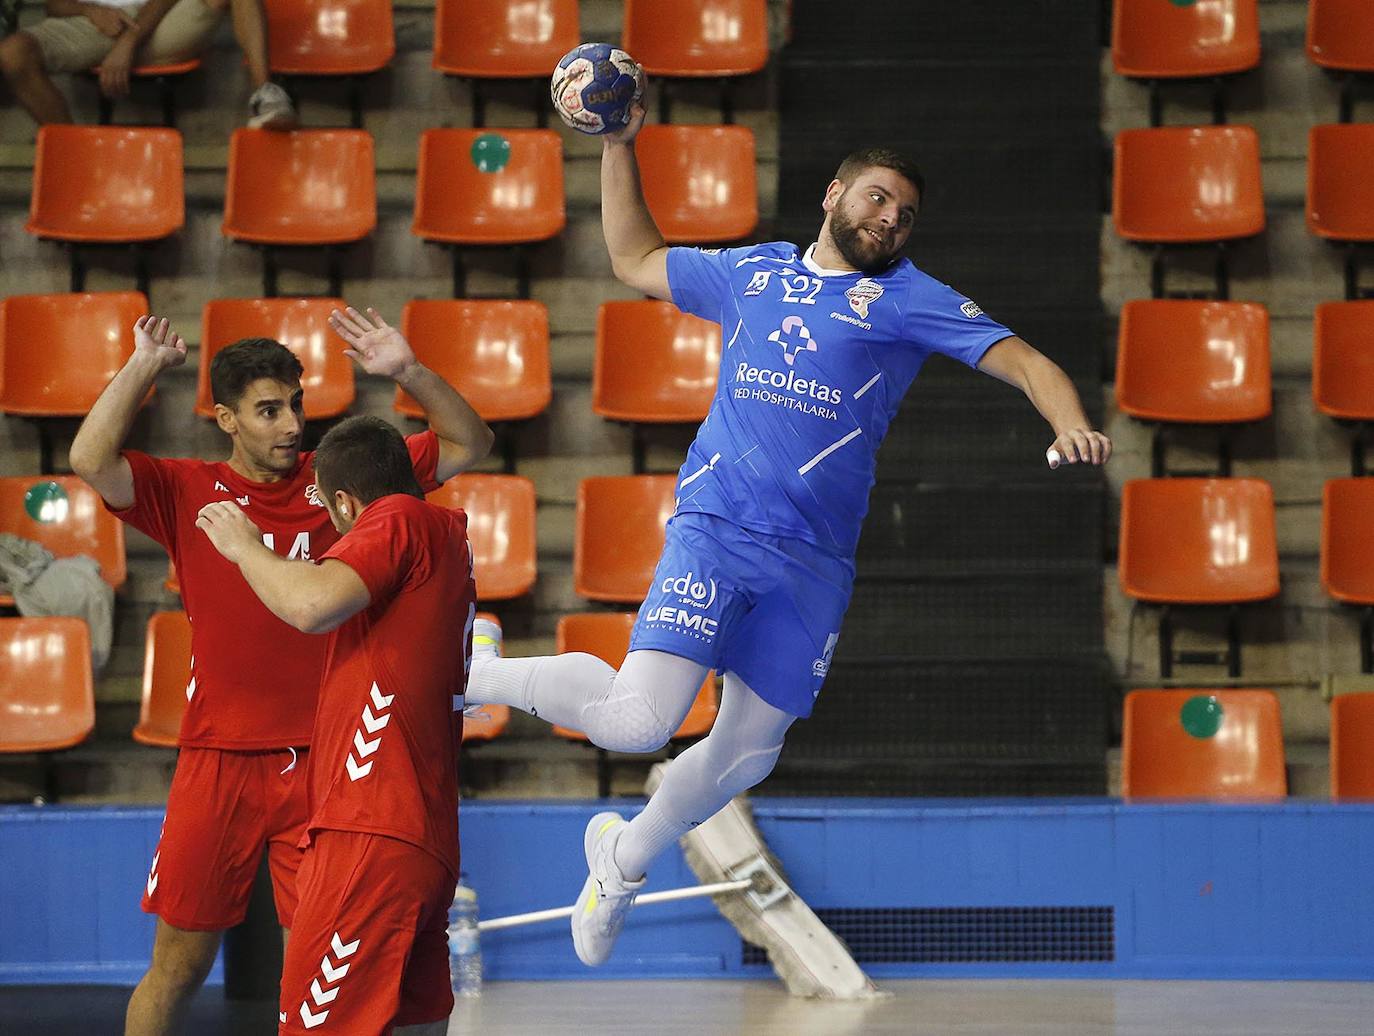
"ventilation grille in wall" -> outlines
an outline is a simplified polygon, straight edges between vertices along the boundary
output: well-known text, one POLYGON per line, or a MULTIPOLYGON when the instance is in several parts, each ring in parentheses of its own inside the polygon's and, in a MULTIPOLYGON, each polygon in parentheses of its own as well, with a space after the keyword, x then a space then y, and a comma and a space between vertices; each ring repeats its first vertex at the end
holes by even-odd
MULTIPOLYGON (((907 963, 1003 963, 1038 962, 1061 963, 1104 962, 1114 961, 1114 909, 1110 907, 1065 907, 872 908, 816 910, 821 920, 846 943, 859 964, 907 963)), ((766 953, 750 944, 743 943, 743 964, 767 964, 766 953)))

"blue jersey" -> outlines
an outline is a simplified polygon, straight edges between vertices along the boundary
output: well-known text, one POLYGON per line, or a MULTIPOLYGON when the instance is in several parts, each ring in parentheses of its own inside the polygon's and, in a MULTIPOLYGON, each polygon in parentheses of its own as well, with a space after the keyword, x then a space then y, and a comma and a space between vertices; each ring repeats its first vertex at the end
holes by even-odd
POLYGON ((975 367, 988 349, 1013 333, 985 315, 975 303, 901 259, 878 275, 823 270, 787 242, 723 250, 674 247, 668 253, 667 269, 673 302, 682 310, 722 325, 721 367, 713 404, 689 451, 677 484, 677 512, 713 514, 762 533, 800 538, 837 553, 853 555, 874 479, 876 452, 908 388, 928 354, 942 353, 975 367))

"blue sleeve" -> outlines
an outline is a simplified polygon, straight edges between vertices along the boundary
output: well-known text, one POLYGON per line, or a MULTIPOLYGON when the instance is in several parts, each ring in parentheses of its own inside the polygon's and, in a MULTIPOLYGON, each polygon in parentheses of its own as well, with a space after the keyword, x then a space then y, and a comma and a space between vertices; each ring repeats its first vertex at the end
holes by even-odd
POLYGON ((926 279, 925 283, 913 281, 904 321, 904 338, 929 352, 943 354, 975 368, 991 346, 1004 339, 1013 336, 1014 332, 987 316, 976 303, 951 288, 932 279, 926 279))
POLYGON ((730 274, 732 267, 732 250, 683 247, 671 247, 667 257, 667 275, 673 303, 683 312, 719 323, 724 303, 729 296, 730 274))

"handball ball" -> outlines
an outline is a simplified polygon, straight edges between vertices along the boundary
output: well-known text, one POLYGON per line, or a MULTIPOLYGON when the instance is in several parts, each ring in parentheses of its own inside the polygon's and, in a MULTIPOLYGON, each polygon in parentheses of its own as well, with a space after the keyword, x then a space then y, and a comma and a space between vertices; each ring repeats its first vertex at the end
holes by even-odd
POLYGON ((643 70, 625 51, 605 43, 584 43, 573 49, 560 60, 551 78, 551 96, 554 108, 569 127, 584 133, 598 135, 622 129, 629 121, 631 104, 642 96, 644 84, 643 70))

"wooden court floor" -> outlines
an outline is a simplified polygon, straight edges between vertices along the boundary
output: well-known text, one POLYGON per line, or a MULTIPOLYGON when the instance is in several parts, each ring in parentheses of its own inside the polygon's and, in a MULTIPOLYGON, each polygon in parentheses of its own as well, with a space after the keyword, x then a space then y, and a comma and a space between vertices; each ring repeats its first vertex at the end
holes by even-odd
MULTIPOLYGON (((489 984, 481 1000, 460 1002, 448 1029, 455 1036, 565 1036, 591 1034, 615 1036, 883 1036, 890 1034, 994 1036, 1369 1036, 1374 1033, 1374 983, 1300 983, 1031 981, 921 981, 882 982, 893 997, 870 1003, 822 1003, 790 999, 773 981, 508 982, 489 984)), ((130 990, 109 987, 0 987, 0 1033, 30 1036, 118 1036, 130 990)), ((200 992, 185 1032, 198 1036, 269 1036, 276 1031, 275 1004, 226 1004, 219 986, 200 992)))

